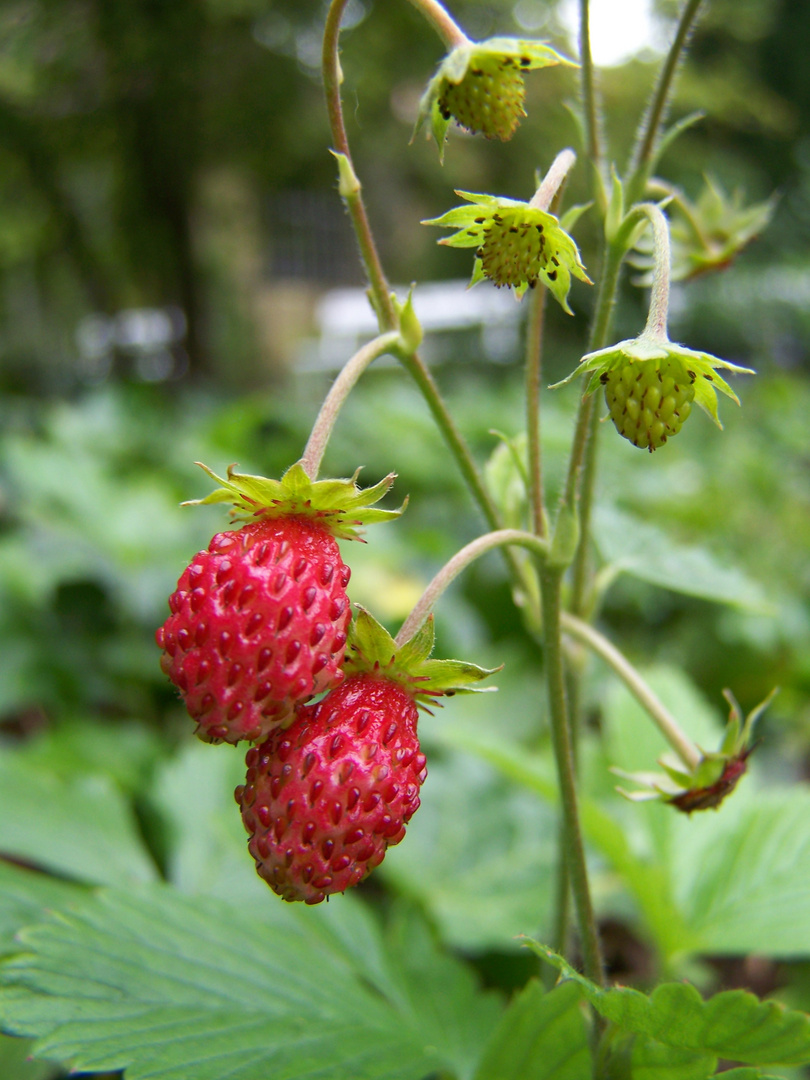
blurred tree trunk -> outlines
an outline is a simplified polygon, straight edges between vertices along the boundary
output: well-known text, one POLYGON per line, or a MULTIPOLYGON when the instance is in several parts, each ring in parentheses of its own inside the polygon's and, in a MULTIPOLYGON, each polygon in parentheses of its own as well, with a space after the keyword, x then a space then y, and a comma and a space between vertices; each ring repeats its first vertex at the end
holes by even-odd
POLYGON ((210 367, 202 314, 204 308, 193 243, 195 180, 201 154, 200 87, 206 11, 199 0, 95 0, 98 36, 105 54, 108 104, 118 149, 118 210, 126 257, 144 293, 139 302, 178 304, 187 318, 187 349, 192 370, 204 371, 210 367))

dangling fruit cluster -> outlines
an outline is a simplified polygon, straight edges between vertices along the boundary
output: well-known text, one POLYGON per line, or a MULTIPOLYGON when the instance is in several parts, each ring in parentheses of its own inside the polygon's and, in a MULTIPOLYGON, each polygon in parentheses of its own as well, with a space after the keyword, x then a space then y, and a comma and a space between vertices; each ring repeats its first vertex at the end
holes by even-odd
POLYGON ((524 76, 520 66, 510 56, 469 67, 463 79, 457 83, 447 83, 438 100, 438 107, 445 120, 455 119, 463 127, 473 133, 481 133, 487 137, 507 141, 511 138, 522 117, 526 115, 523 107, 525 98, 524 76))
POLYGON ((247 781, 235 791, 258 872, 280 897, 314 904, 359 883, 383 858, 388 847, 399 842, 416 808, 426 769, 417 734, 417 702, 464 689, 490 673, 472 665, 428 659, 434 643, 430 622, 401 648, 367 612, 361 612, 353 626, 346 587, 351 577, 334 537, 355 538, 356 526, 397 516, 398 512, 370 508, 389 487, 393 476, 362 492, 352 481, 312 481, 298 464, 279 481, 230 473, 204 502, 232 502, 237 512, 252 518, 238 530, 220 533, 189 563, 169 601, 171 613, 156 635, 163 669, 181 693, 204 742, 261 743, 247 751, 247 781), (319 702, 308 704, 311 697, 328 690, 319 702))
POLYGON ((619 433, 637 447, 653 451, 665 444, 668 438, 676 434, 689 415, 695 395, 695 374, 686 370, 683 363, 671 358, 631 363, 602 373, 600 379, 605 388, 605 397, 611 417, 619 433))

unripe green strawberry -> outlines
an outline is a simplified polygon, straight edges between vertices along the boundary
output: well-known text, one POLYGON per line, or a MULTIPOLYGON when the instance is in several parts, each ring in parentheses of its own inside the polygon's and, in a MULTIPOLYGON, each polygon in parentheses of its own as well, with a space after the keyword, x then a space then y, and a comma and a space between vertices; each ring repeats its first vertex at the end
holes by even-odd
POLYGON ((683 363, 673 358, 632 363, 601 374, 600 380, 605 387, 605 396, 611 417, 619 433, 636 446, 654 451, 666 442, 667 438, 677 434, 690 412, 695 393, 694 387, 695 373, 688 371, 683 363))
POLYGON ((538 41, 499 37, 476 43, 464 38, 443 60, 421 99, 414 135, 429 117, 433 135, 442 157, 447 129, 452 118, 469 131, 482 133, 487 137, 509 140, 524 113, 524 74, 530 70, 550 65, 572 63, 545 43, 538 41))
POLYGON ((590 284, 576 244, 554 215, 527 202, 483 194, 456 191, 469 205, 455 207, 439 218, 425 220, 423 224, 453 228, 458 231, 438 242, 446 247, 477 248, 471 286, 488 277, 498 286, 513 287, 518 298, 541 281, 569 314, 568 298, 572 276, 590 284))
POLYGON ((315 522, 305 518, 283 517, 249 523, 240 530, 216 534, 207 550, 199 552, 186 569, 169 601, 172 613, 156 634, 157 643, 164 651, 160 666, 180 690, 199 737, 208 742, 256 741, 291 717, 294 706, 342 680, 341 667, 351 613, 346 588, 350 574, 333 537, 315 522))
POLYGON ((316 904, 359 883, 382 861, 387 849, 405 837, 405 827, 420 803, 419 790, 427 772, 417 737, 417 708, 413 698, 403 687, 378 675, 361 674, 352 676, 316 704, 300 707, 289 729, 273 731, 264 743, 248 751, 246 783, 235 790, 259 875, 285 900, 316 904))
POLYGON ((679 431, 691 411, 692 402, 698 405, 720 426, 716 390, 740 404, 736 394, 718 372, 718 368, 743 373, 753 373, 748 369, 672 342, 663 330, 653 325, 636 337, 585 355, 578 368, 552 389, 566 384, 582 372, 591 373, 585 393, 590 394, 603 385, 610 414, 619 433, 638 447, 654 451, 679 431))
POLYGON ((489 60, 468 68, 464 78, 456 84, 447 83, 438 101, 439 110, 447 121, 453 116, 461 126, 474 133, 483 133, 486 137, 509 141, 524 113, 525 92, 523 72, 510 57, 501 61, 489 60))

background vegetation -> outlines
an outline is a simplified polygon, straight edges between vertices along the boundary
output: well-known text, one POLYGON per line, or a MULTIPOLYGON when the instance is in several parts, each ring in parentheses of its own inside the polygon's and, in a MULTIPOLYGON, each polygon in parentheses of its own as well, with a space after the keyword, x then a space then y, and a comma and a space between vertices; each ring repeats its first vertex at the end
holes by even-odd
MULTIPOLYGON (((242 770, 242 751, 202 749, 159 665, 153 637, 182 566, 224 524, 220 510, 177 505, 208 490, 193 461, 277 475, 299 456, 331 372, 316 307, 325 291, 363 282, 336 188, 318 72, 323 4, 305 0, 2 0, 0 44, 0 849, 7 858, 54 874, 53 888, 170 879, 185 892, 241 899, 252 912, 279 904, 254 875, 230 793, 242 770)), ((724 407, 722 436, 700 417, 649 460, 618 438, 604 438, 601 559, 615 579, 600 619, 705 743, 714 743, 728 685, 747 711, 778 684, 782 691, 762 723, 753 776, 718 817, 674 822, 620 804, 605 764, 650 768, 659 746, 640 742, 643 722, 599 663, 588 666, 592 733, 583 746, 599 907, 613 976, 644 986, 659 973, 693 978, 704 990, 743 985, 806 1009, 810 1004, 810 868, 805 787, 810 769, 810 519, 808 342, 810 338, 810 7, 788 0, 710 0, 679 83, 675 113, 705 112, 665 160, 666 173, 697 199, 703 173, 754 202, 779 193, 773 224, 727 271, 678 287, 672 336, 758 370, 740 386, 743 410, 724 407), (621 874, 608 823, 635 838, 621 874), (642 870, 651 866, 676 887, 669 909, 642 870), (709 868, 702 895, 690 890, 696 867, 709 868)), ((546 762, 547 739, 531 644, 514 616, 501 563, 493 555, 458 584, 437 613, 441 652, 504 667, 498 695, 453 703, 420 728, 431 757, 424 803, 404 842, 361 891, 383 913, 408 899, 443 941, 471 958, 488 986, 519 986, 535 962, 513 942, 516 932, 543 933, 553 879, 554 821, 546 762), (536 772, 519 777, 521 755, 530 753, 536 772)), ((503 148, 456 135, 441 170, 428 143, 408 145, 417 99, 442 50, 408 5, 354 0, 343 53, 354 156, 394 281, 466 277, 469 262, 415 223, 444 212, 454 186, 525 198, 560 145, 577 145, 575 76, 558 68, 529 81, 528 120, 503 148)), ((353 597, 396 628, 432 572, 481 526, 405 376, 384 367, 368 374, 344 412, 325 469, 342 476, 364 463, 367 483, 394 469, 412 502, 402 522, 352 547, 353 597)), ((442 332, 433 350, 439 378, 479 461, 496 451, 493 428, 515 435, 523 426, 518 340, 493 350, 475 332, 442 332)), ((456 0, 454 12, 472 36, 532 32, 572 51, 560 8, 550 0, 456 0)), ((653 73, 644 55, 602 74, 613 147, 627 148, 653 73)), ((549 383, 582 355, 591 296, 574 289, 575 319, 549 311, 549 383)), ((574 394, 560 391, 546 405, 551 478, 563 469, 574 394)), ((57 1075, 51 1066, 24 1062, 24 1043, 0 1040, 0 1071, 11 1080, 57 1075)), ((619 314, 617 338, 641 327, 642 294, 628 283, 619 314)), ((14 889, 0 880, 0 941, 10 951, 14 889)), ((587 215, 576 232, 587 264, 592 248, 587 215)), ((656 6, 664 32, 675 6, 656 6)))

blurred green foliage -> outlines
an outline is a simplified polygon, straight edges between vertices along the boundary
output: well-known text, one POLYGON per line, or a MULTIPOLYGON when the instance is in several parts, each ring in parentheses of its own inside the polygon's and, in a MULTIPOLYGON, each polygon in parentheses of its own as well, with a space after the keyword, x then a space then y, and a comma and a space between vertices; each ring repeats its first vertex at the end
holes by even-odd
MULTIPOLYGON (((185 892, 235 899, 256 911, 276 902, 253 873, 230 792, 240 775, 242 752, 195 745, 184 710, 159 668, 153 632, 166 616, 166 598, 190 556, 227 523, 218 507, 180 508, 209 489, 193 461, 278 475, 300 454, 330 375, 292 371, 296 353, 263 305, 271 289, 291 284, 314 291, 361 281, 339 204, 316 65, 323 5, 312 0, 177 0, 3 0, 0 5, 0 823, 0 852, 53 874, 54 907, 62 890, 167 878, 185 892), (86 366, 75 336, 82 319, 130 307, 181 308, 189 329, 161 383, 145 376, 123 350, 108 370, 86 366), (330 236, 329 259, 284 263, 291 209, 299 205, 330 236)), ((805 60, 810 8, 788 0, 713 0, 697 31, 673 111, 707 113, 664 158, 661 171, 697 200, 703 172, 754 200, 780 195, 774 224, 728 272, 681 286, 673 304, 673 336, 758 369, 756 379, 735 382, 744 407, 724 407, 722 435, 700 416, 660 453, 645 456, 605 430, 600 465, 601 626, 695 719, 695 735, 718 726, 722 687, 731 686, 746 710, 779 685, 738 810, 690 833, 693 849, 662 833, 661 808, 629 809, 616 795, 606 766, 637 767, 638 719, 599 663, 588 665, 589 730, 583 753, 600 910, 643 947, 645 962, 623 973, 644 983, 659 965, 711 987, 734 973, 706 965, 706 955, 772 952, 765 985, 798 1004, 810 1000, 807 948, 773 912, 767 889, 746 918, 745 902, 766 876, 711 860, 720 833, 753 837, 805 881, 805 790, 791 790, 786 811, 768 791, 806 782, 810 768, 810 516, 807 251, 810 240, 810 78, 805 60), (672 910, 694 933, 681 956, 652 914, 659 898, 637 867, 662 843, 653 870, 679 886, 672 910), (622 534, 645 538, 628 556, 622 534), (608 846, 624 829, 629 852, 608 846)), ((498 695, 449 703, 442 716, 420 722, 432 763, 422 811, 365 892, 383 910, 400 893, 420 906, 444 941, 470 954, 490 981, 509 987, 527 973, 511 935, 544 928, 554 870, 554 800, 542 795, 549 748, 533 640, 515 617, 504 567, 492 554, 455 585, 436 613, 440 652, 504 666, 498 695), (493 736, 510 752, 496 757, 493 736)), ((447 210, 453 186, 527 198, 534 175, 561 145, 577 144, 575 75, 559 69, 529 83, 528 120, 506 148, 452 135, 444 172, 426 141, 407 146, 417 98, 442 51, 407 4, 355 2, 342 56, 350 138, 392 279, 468 276, 469 264, 414 223, 447 210)), ((351 595, 395 629, 436 568, 482 528, 417 392, 397 370, 369 372, 347 405, 326 455, 325 470, 347 476, 363 464, 365 483, 399 472, 393 498, 412 497, 403 520, 345 548, 353 569, 351 595)), ((472 363, 460 337, 457 357, 438 376, 479 462, 497 451, 493 428, 515 437, 525 427, 518 365, 472 363)), ((570 48, 557 6, 461 0, 452 6, 472 35, 523 32, 531 8, 540 34, 570 48)), ((611 120, 608 136, 622 161, 655 69, 644 57, 601 74, 611 120)), ((576 319, 549 312, 548 383, 568 372, 582 350, 591 297, 575 293, 576 319)), ((543 426, 551 491, 564 471, 576 391, 546 395, 543 426)), ((10 1080, 50 1076, 3 1039, 0 1060, 10 1080)), ((628 284, 617 318, 617 337, 641 328, 641 295, 628 284)), ((594 250, 587 214, 577 235, 588 262, 594 250)), ((586 177, 574 175, 570 199, 586 200, 586 177)))

